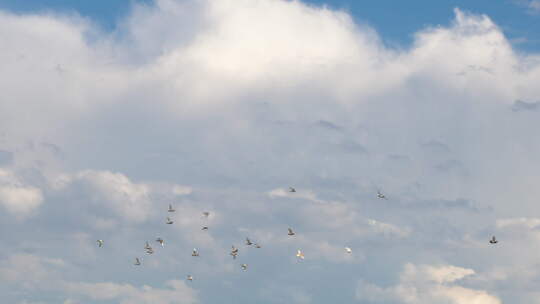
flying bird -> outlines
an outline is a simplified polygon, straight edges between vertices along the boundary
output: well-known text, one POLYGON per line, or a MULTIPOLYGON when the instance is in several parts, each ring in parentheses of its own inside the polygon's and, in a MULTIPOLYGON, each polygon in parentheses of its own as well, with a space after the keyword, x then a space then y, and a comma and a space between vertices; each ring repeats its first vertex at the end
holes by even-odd
POLYGON ((208 218, 210 214, 210 212, 204 212, 202 213, 205 218, 208 218))
POLYGON ((153 254, 154 252, 152 248, 148 248, 146 251, 147 254, 153 254))
POLYGON ((138 266, 141 265, 140 259, 139 258, 135 258, 135 263, 133 264, 138 266))
POLYGON ((295 234, 291 228, 288 228, 288 235, 290 236, 294 236, 295 234))
POLYGON ((241 266, 242 270, 246 271, 247 269, 247 264, 242 264, 241 266))
POLYGON ((230 255, 234 258, 232 259, 236 259, 236 258, 238 254, 238 248, 236 248, 233 244, 232 249, 230 255))
POLYGON ((490 244, 494 244, 498 243, 498 240, 496 240, 495 236, 492 236, 492 237, 489 242, 490 244))
POLYGON ((104 243, 104 241, 102 240, 98 240, 96 241, 99 247, 102 247, 104 243))
POLYGON ((351 252, 352 254, 352 249, 348 247, 345 247, 345 251, 350 254, 351 252))
POLYGON ((291 187, 289 187, 289 192, 293 193, 296 192, 295 188, 291 187))
POLYGON ((164 240, 158 237, 156 240, 159 244, 160 243, 161 246, 164 247, 164 240))
POLYGON ((199 254, 196 248, 194 248, 192 252, 192 256, 197 257, 199 256, 199 254))
POLYGON ((173 224, 173 222, 168 216, 167 219, 166 224, 173 224))
POLYGON ((169 204, 168 212, 175 212, 175 209, 173 208, 171 204, 169 204))
POLYGON ((299 249, 298 251, 297 249, 297 253, 296 256, 301 259, 304 259, 304 253, 299 249))
POLYGON ((210 228, 208 226, 204 226, 204 228, 203 226, 201 230, 207 230, 210 228))
POLYGON ((385 199, 385 200, 387 199, 384 194, 383 194, 379 191, 377 191, 377 197, 380 199, 385 199))
POLYGON ((246 245, 248 245, 249 246, 253 244, 248 237, 247 239, 246 237, 246 242, 245 240, 246 245))
POLYGON ((149 245, 148 240, 145 245, 144 249, 149 250, 147 249, 151 249, 153 248, 149 245))
POLYGON ((262 246, 257 243, 255 243, 255 247, 258 248, 262 248, 260 247, 262 246))
POLYGON ((189 281, 193 281, 193 279, 192 275, 187 275, 187 280, 189 281))

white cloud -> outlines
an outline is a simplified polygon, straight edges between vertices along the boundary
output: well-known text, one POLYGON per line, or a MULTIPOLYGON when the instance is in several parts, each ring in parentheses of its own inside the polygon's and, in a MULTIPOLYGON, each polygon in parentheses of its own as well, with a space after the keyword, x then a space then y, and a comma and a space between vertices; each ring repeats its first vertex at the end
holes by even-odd
POLYGON ((26 289, 31 290, 39 290, 49 288, 51 281, 59 278, 59 272, 65 267, 65 262, 60 259, 53 259, 41 257, 29 254, 20 253, 18 254, 14 254, 1 261, 0 262, 0 281, 6 284, 12 284, 22 286, 26 289))
MULTIPOLYGON (((103 33, 80 17, 0 13, 1 66, 0 89, 6 97, 0 102, 1 148, 9 156, 0 172, 0 203, 8 212, 1 222, 10 254, 19 250, 57 256, 81 268, 49 282, 73 282, 68 302, 88 299, 129 302, 158 300, 174 304, 174 295, 189 294, 180 282, 172 280, 168 288, 144 287, 150 279, 155 287, 162 274, 197 273, 219 291, 204 296, 215 303, 224 294, 236 299, 235 281, 257 291, 276 281, 268 302, 280 303, 293 293, 279 294, 282 286, 304 284, 294 298, 300 302, 318 302, 323 288, 314 288, 317 277, 354 278, 360 271, 366 279, 391 277, 406 256, 418 264, 448 258, 465 265, 476 263, 480 276, 468 269, 448 266, 408 266, 396 286, 360 285, 361 297, 408 303, 461 302, 500 303, 487 292, 502 283, 501 298, 531 304, 535 263, 535 246, 537 219, 522 217, 540 212, 536 201, 540 144, 532 139, 538 127, 537 111, 511 111, 518 99, 530 110, 540 95, 540 55, 515 51, 493 19, 455 9, 455 20, 450 25, 429 27, 417 33, 412 47, 398 50, 385 46, 372 28, 355 22, 345 13, 296 1, 264 0, 158 0, 152 5, 137 5, 115 33, 103 33), (122 267, 141 253, 144 242, 159 236, 166 238, 166 246, 144 260, 145 272, 132 273, 122 267), (260 250, 242 246, 240 258, 233 261, 228 254, 231 244, 240 244, 247 235, 262 243, 260 250), (300 245, 306 251, 306 263, 286 263, 300 245), (12 215, 39 215, 31 225, 11 220, 12 215), (487 247, 487 238, 496 232, 501 241, 497 247, 487 247), (197 245, 204 257, 194 263, 189 251, 197 245), (239 260, 250 262, 250 271, 237 273, 239 260), (299 185, 294 195, 277 186, 299 185), (377 200, 376 188, 383 189, 389 200, 377 200), (298 231, 295 239, 285 235, 288 225, 298 231), (107 238, 103 249, 94 247, 97 238, 107 238), (171 228, 163 223, 166 215, 175 218, 171 228), (172 202, 178 211, 169 215, 165 208, 172 202), (42 142, 49 143, 50 156, 44 156, 42 142), (208 220, 201 218, 201 211, 212 211, 208 220), (353 247, 353 255, 346 255, 343 246, 353 247), (526 237, 511 237, 516 230, 526 237), (381 263, 389 270, 380 274, 381 263), (109 283, 99 282, 107 274, 109 283)), ((6 264, 2 264, 3 278, 21 279, 6 264)), ((36 265, 31 257, 27 261, 14 263, 36 265)), ((350 302, 345 292, 340 302, 350 302)))
POLYGON ((325 203, 325 201, 318 198, 317 197, 315 193, 311 190, 305 189, 299 189, 295 192, 291 192, 288 190, 282 188, 278 188, 267 192, 270 198, 286 197, 289 198, 298 198, 307 200, 312 201, 318 203, 325 203))
POLYGON ((87 170, 77 174, 76 180, 89 187, 88 194, 93 196, 94 201, 98 204, 102 204, 101 201, 105 200, 106 207, 111 209, 119 216, 131 221, 142 222, 146 220, 149 216, 153 214, 150 196, 150 186, 143 184, 137 184, 132 182, 124 175, 120 173, 114 173, 106 171, 99 171, 87 170))
POLYGON ((6 170, 0 169, 0 204, 11 214, 19 218, 23 218, 28 216, 42 204, 44 199, 41 189, 35 187, 24 185, 13 172, 6 170))
POLYGON ((183 195, 187 195, 192 193, 192 191, 191 187, 179 185, 174 185, 172 190, 174 194, 179 196, 183 195))
POLYGON ((158 304, 185 304, 198 303, 196 293, 182 281, 176 280, 166 281, 167 289, 155 288, 145 285, 140 288, 137 288, 129 284, 103 283, 65 283, 65 287, 68 293, 83 296, 95 300, 116 300, 120 303, 145 304, 155 303, 158 304))
POLYGON ((94 300, 116 300, 122 303, 144 304, 148 303, 165 304, 183 304, 198 303, 197 293, 182 281, 176 280, 169 280, 164 284, 169 288, 154 288, 145 284, 140 289, 129 284, 120 284, 108 282, 94 283, 66 281, 61 274, 67 271, 65 262, 60 259, 50 259, 28 254, 15 254, 0 262, 0 282, 24 288, 27 292, 37 290, 41 292, 61 290, 71 296, 63 303, 78 303, 76 299, 81 298, 88 298, 94 300))
POLYGON ((502 303, 498 298, 489 294, 485 291, 468 288, 456 284, 464 278, 475 274, 474 270, 449 265, 447 266, 430 266, 424 265, 418 266, 408 263, 400 276, 399 284, 395 286, 384 288, 365 282, 360 281, 356 293, 357 300, 364 300, 385 303, 403 303, 414 304, 441 303, 464 304, 468 303, 485 304, 498 304, 502 303))
POLYGON ((516 218, 498 219, 496 222, 497 227, 502 229, 507 227, 516 226, 522 226, 526 227, 530 229, 533 229, 539 226, 540 226, 540 219, 538 218, 527 218, 523 217, 521 218, 516 218))

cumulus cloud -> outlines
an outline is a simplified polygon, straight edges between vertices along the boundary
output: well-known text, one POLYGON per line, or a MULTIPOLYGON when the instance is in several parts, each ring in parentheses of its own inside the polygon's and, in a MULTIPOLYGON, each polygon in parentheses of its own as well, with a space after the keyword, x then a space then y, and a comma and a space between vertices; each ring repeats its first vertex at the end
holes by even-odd
POLYGON ((365 282, 360 282, 356 292, 357 299, 378 303, 409 303, 413 304, 432 303, 448 303, 463 304, 467 303, 490 304, 498 304, 503 303, 496 297, 491 295, 485 291, 472 289, 461 286, 457 283, 464 278, 475 274, 474 270, 449 265, 445 266, 435 266, 407 264, 400 276, 399 284, 395 286, 384 288, 365 282))
POLYGON ((185 282, 177 280, 166 281, 167 289, 153 288, 147 285, 137 288, 129 284, 103 283, 65 283, 65 287, 68 293, 80 295, 93 300, 117 300, 121 303, 146 304, 152 303, 167 304, 185 304, 198 303, 196 296, 192 289, 186 286, 185 282))
POLYGON ((0 204, 11 214, 17 216, 15 217, 23 218, 29 215, 43 203, 44 198, 41 189, 32 186, 24 185, 13 172, 6 170, 0 169, 0 204))
MULTIPOLYGON (((120 303, 148 303, 171 304, 198 303, 197 293, 182 281, 176 280, 169 280, 165 284, 168 288, 161 289, 145 285, 140 288, 135 287, 129 284, 120 284, 108 282, 96 283, 65 281, 61 273, 66 273, 68 265, 63 260, 46 258, 28 254, 15 254, 0 262, 0 280, 10 284, 21 286, 30 291, 37 290, 42 294, 48 291, 60 291, 71 296, 63 303, 78 303, 76 299, 109 300, 116 300, 120 303)), ((21 303, 30 303, 24 301, 21 303)))
MULTIPOLYGON (((68 265, 50 284, 67 287, 48 290, 59 295, 54 303, 96 301, 185 303, 222 301, 225 296, 251 304, 257 296, 244 290, 262 290, 271 285, 272 294, 261 295, 271 303, 280 303, 291 297, 298 302, 350 302, 353 295, 344 292, 329 300, 324 293, 329 283, 353 289, 356 278, 390 280, 408 263, 396 285, 360 283, 358 296, 361 300, 412 303, 501 303, 530 303, 535 296, 536 253, 518 248, 536 248, 537 219, 525 217, 540 211, 536 201, 540 144, 533 139, 538 126, 536 101, 540 95, 540 55, 515 51, 493 19, 456 9, 452 23, 442 26, 429 26, 414 34, 414 44, 405 50, 385 47, 375 29, 355 21, 345 12, 294 1, 268 0, 157 0, 151 4, 136 4, 113 33, 101 32, 90 21, 76 15, 0 13, 0 41, 2 45, 0 87, 5 97, 0 104, 0 175, 1 235, 9 244, 2 268, 1 282, 20 279, 8 264, 33 264, 38 280, 47 255, 57 257, 68 265), (160 236, 167 244, 145 259, 141 272, 132 271, 132 259, 143 254, 142 245, 160 236), (200 287, 214 292, 196 294, 178 280, 164 281, 191 273, 202 276, 200 287), (301 264, 293 258, 298 246, 305 250, 307 259, 301 264), (246 236, 262 243, 261 249, 241 245, 246 236), (232 260, 228 253, 232 244, 241 247, 238 260, 232 260), (487 245, 487 239, 495 233, 501 241, 496 247, 487 245), (237 272, 239 260, 250 264, 249 272, 237 272), (190 254, 193 247, 199 248, 202 258, 194 262, 190 254), (375 193, 382 188, 389 200, 378 200, 375 193), (447 260, 476 269, 445 266, 447 260), (294 239, 285 234, 290 226, 298 233, 294 239), (96 248, 95 239, 106 239, 104 248, 96 248), (164 225, 165 216, 172 217, 176 225, 164 225), (285 185, 294 185, 298 192, 287 193, 285 185), (176 213, 167 214, 167 204, 174 204, 176 213), (353 255, 346 255, 343 246, 353 247, 353 255), (211 211, 210 219, 202 218, 201 211, 211 211), (31 223, 12 220, 31 216, 31 223), (282 286, 297 286, 297 294, 282 286)), ((34 281, 16 288, 21 293, 30 292, 34 281)), ((20 294, 9 293, 11 303, 21 302, 20 294)))

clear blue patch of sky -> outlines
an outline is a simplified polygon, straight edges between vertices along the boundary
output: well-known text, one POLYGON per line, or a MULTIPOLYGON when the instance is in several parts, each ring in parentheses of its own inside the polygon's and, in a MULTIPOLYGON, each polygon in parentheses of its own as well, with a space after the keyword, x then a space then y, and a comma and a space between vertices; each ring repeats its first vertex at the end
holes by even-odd
MULTIPOLYGON (((369 24, 380 34, 384 42, 391 46, 408 47, 412 42, 414 33, 428 26, 448 25, 454 17, 453 8, 458 7, 463 10, 478 14, 485 14, 491 17, 501 28, 517 49, 529 51, 540 51, 540 14, 531 14, 523 4, 528 0, 416 0, 409 1, 379 0, 304 0, 304 2, 320 5, 325 4, 332 8, 348 11, 360 24, 369 24)), ((0 0, 0 9, 20 13, 49 11, 76 12, 83 16, 90 18, 107 30, 112 30, 121 18, 130 12, 131 5, 135 2, 151 3, 152 0, 10 0, 0 0)))

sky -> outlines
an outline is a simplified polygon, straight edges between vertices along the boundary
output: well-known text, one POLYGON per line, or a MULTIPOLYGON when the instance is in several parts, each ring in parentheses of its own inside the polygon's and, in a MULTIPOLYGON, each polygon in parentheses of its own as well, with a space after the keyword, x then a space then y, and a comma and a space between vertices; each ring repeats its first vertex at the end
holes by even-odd
MULTIPOLYGON (((408 48, 414 40, 414 33, 428 26, 448 25, 453 17, 453 8, 458 8, 479 14, 487 14, 495 21, 511 42, 517 49, 528 51, 540 51, 540 37, 536 29, 540 28, 540 0, 478 0, 474 1, 464 0, 441 0, 437 1, 425 0, 403 1, 383 0, 373 1, 331 0, 305 0, 304 3, 317 6, 325 6, 337 10, 346 11, 357 23, 370 25, 380 34, 380 38, 388 45, 395 48, 408 48)), ((152 5, 152 0, 117 0, 113 1, 105 0, 82 1, 62 0, 27 0, 23 1, 5 0, 0 0, 0 8, 16 13, 32 13, 53 12, 67 14, 76 14, 86 17, 106 31, 112 31, 116 29, 124 18, 129 15, 134 4, 141 4, 152 5)))
POLYGON ((0 293, 5 303, 122 304, 254 303, 519 304, 540 303, 538 251, 540 247, 539 167, 540 55, 534 26, 539 21, 539 1, 483 1, 434 4, 421 1, 390 10, 388 1, 369 6, 350 1, 317 2, 272 0, 158 0, 151 2, 61 1, 0 1, 0 209, 0 238, 5 245, 0 254, 0 293), (236 260, 229 254, 233 245, 240 250, 236 260), (262 248, 244 244, 247 236, 262 248), (144 253, 147 240, 156 252, 144 253), (500 241, 496 245, 488 242, 493 235, 500 241), (297 249, 304 253, 305 259, 296 258, 297 249), (163 248, 155 239, 165 239, 163 248), (170 203, 176 212, 167 212, 170 203))

